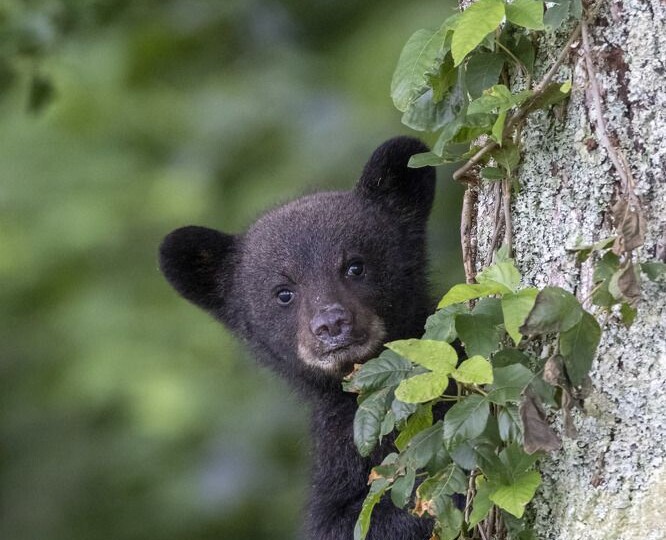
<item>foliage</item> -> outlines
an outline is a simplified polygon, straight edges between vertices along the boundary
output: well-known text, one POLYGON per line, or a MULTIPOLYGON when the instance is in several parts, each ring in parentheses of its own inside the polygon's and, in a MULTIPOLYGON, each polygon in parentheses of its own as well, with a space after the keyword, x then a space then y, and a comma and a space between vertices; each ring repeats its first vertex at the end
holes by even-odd
POLYGON ((575 0, 564 5, 555 4, 546 10, 541 0, 478 0, 461 13, 448 18, 438 30, 418 30, 405 45, 395 70, 390 93, 395 105, 403 113, 402 122, 415 130, 440 132, 431 152, 414 156, 410 164, 415 167, 455 162, 472 157, 479 150, 474 143, 482 136, 490 137, 496 145, 484 158, 485 165, 480 175, 490 181, 512 176, 520 158, 520 145, 514 138, 514 131, 524 115, 534 110, 550 107, 568 96, 571 84, 552 82, 539 86, 531 86, 535 53, 532 30, 556 29, 572 14, 580 14, 580 3, 575 0), (511 68, 518 71, 524 89, 514 92, 509 88, 507 74, 511 68))
POLYGON ((500 253, 495 263, 479 274, 479 286, 457 284, 442 299, 439 310, 429 318, 425 337, 387 343, 389 351, 359 367, 344 385, 347 391, 358 392, 360 405, 355 420, 355 441, 362 455, 368 456, 382 438, 396 426, 398 453, 389 455, 380 466, 374 468, 370 478, 371 489, 358 522, 356 538, 363 539, 370 523, 371 509, 387 491, 396 505, 410 508, 415 514, 435 517, 437 537, 453 539, 470 533, 494 508, 520 519, 540 484, 540 476, 533 466, 542 453, 559 448, 560 441, 545 419, 544 408, 571 407, 563 395, 581 396, 600 338, 599 325, 571 293, 556 287, 520 288, 520 276, 512 260, 500 253), (548 361, 535 357, 529 341, 557 337, 558 350, 548 361), (453 343, 460 338, 471 357, 458 362, 453 343), (451 405, 442 421, 431 413, 442 402, 451 405), (464 507, 455 506, 452 495, 467 496, 464 507), (560 367, 557 379, 552 378, 554 363, 560 367), (475 300, 473 308, 463 302, 475 300))

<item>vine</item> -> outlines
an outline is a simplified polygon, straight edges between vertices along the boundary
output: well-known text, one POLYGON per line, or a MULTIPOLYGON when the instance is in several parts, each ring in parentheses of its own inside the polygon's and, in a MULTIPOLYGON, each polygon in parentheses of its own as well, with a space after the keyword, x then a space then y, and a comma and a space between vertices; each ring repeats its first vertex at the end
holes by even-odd
POLYGON ((542 480, 535 463, 548 452, 558 449, 562 441, 547 421, 546 410, 561 410, 565 436, 576 437, 571 411, 589 394, 589 374, 603 331, 595 316, 582 306, 591 304, 600 312, 618 311, 625 325, 632 325, 640 292, 640 270, 655 281, 666 273, 664 262, 637 263, 633 251, 644 243, 644 217, 625 156, 612 143, 603 118, 603 107, 590 50, 588 23, 594 14, 584 10, 580 0, 561 0, 547 8, 541 0, 477 0, 462 12, 446 20, 438 30, 418 30, 405 45, 394 74, 391 91, 395 106, 403 113, 402 122, 416 130, 440 133, 431 151, 411 157, 410 167, 463 162, 452 178, 466 183, 461 222, 461 240, 466 282, 451 287, 427 321, 423 338, 390 342, 380 356, 358 367, 343 384, 346 391, 358 393, 359 406, 354 422, 354 440, 361 455, 368 456, 382 438, 396 430, 396 452, 388 455, 369 477, 370 488, 356 524, 354 539, 362 540, 368 533, 372 509, 387 494, 395 505, 434 519, 434 539, 534 538, 523 516, 542 480), (594 285, 588 297, 579 302, 575 295, 558 287, 526 288, 512 258, 511 193, 519 188, 515 173, 520 162, 522 129, 529 113, 552 107, 570 96, 571 81, 554 82, 559 68, 581 41, 598 135, 620 177, 620 190, 611 211, 616 234, 594 243, 571 246, 579 262, 594 256, 594 285), (495 255, 477 275, 473 216, 479 182, 494 182, 495 213, 489 253, 495 255), (540 80, 533 84, 536 32, 556 30, 573 19, 573 28, 563 48, 540 80), (460 362, 454 345, 463 342, 467 357, 460 362), (444 406, 451 406, 440 420, 444 406))

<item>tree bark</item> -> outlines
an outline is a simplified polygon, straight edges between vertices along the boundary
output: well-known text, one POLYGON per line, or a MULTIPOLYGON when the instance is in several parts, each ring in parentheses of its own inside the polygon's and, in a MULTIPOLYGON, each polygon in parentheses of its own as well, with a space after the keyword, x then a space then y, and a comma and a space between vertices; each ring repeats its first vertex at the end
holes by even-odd
MULTIPOLYGON (((574 414, 579 435, 576 440, 564 438, 563 448, 541 461, 543 482, 532 508, 537 538, 563 540, 654 539, 666 537, 666 392, 666 286, 644 280, 635 323, 627 330, 616 315, 611 315, 603 326, 602 342, 591 374, 593 389, 582 410, 574 414)), ((609 210, 622 188, 620 177, 601 139, 595 119, 594 97, 580 39, 555 80, 573 80, 572 97, 564 108, 533 114, 523 130, 524 153, 518 177, 521 189, 511 201, 515 261, 530 286, 558 285, 576 293, 579 299, 585 299, 591 290, 593 263, 576 264, 574 256, 566 250, 577 239, 593 242, 613 234, 609 210)), ((664 259, 666 226, 666 4, 661 0, 612 2, 605 0, 588 23, 591 59, 596 71, 608 139, 627 160, 647 223, 645 243, 636 253, 640 261, 664 259)), ((476 217, 477 269, 486 261, 496 213, 497 189, 487 183, 479 188, 476 217)), ((567 36, 564 32, 544 36, 538 52, 537 81, 554 61, 567 36)), ((592 310, 603 324, 604 316, 588 303, 585 307, 592 310)))

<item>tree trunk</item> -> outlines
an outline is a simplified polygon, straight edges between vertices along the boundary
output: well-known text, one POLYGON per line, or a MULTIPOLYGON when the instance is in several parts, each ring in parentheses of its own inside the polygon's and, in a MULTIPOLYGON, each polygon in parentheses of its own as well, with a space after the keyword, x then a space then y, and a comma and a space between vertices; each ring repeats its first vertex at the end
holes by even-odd
MULTIPOLYGON (((564 439, 563 448, 542 461, 543 483, 533 505, 535 531, 539 539, 654 539, 666 537, 666 401, 664 385, 666 378, 666 286, 643 280, 637 319, 628 330, 614 313, 603 326, 602 342, 591 375, 593 388, 583 410, 575 413, 578 439, 564 439)), ((613 235, 609 209, 622 189, 619 175, 604 144, 595 119, 595 95, 588 78, 582 40, 577 40, 569 60, 561 69, 559 80, 573 79, 572 97, 564 109, 535 113, 523 129, 524 153, 518 177, 522 190, 514 195, 511 210, 515 260, 530 286, 558 285, 576 293, 581 301, 591 292, 593 262, 577 264, 573 255, 565 250, 579 237, 588 243, 613 235)), ((595 67, 609 142, 628 160, 647 225, 645 245, 636 251, 640 261, 664 259, 666 226, 666 4, 661 0, 605 2, 588 24, 590 57, 595 67)), ((485 263, 496 214, 497 187, 486 183, 480 188, 476 219, 477 269, 485 263)), ((557 38, 547 35, 540 44, 541 74, 552 63, 567 37, 563 31, 557 38)), ((595 311, 602 325, 605 316, 595 311)))

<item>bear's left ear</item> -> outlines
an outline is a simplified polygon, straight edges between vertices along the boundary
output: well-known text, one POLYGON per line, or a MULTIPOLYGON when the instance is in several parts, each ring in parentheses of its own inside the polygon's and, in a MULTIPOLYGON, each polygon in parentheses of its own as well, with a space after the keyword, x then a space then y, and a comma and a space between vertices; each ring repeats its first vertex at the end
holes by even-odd
POLYGON ((187 226, 173 231, 165 237, 159 249, 159 261, 160 269, 173 288, 184 298, 226 322, 225 309, 230 296, 232 277, 235 266, 237 238, 209 228, 194 226, 187 226))
POLYGON ((409 168, 407 165, 411 156, 419 153, 428 152, 429 148, 418 139, 403 136, 394 138, 385 142, 375 150, 366 164, 355 189, 360 196, 386 205, 392 210, 399 213, 404 217, 412 216, 420 221, 425 221, 430 213, 435 193, 435 171, 433 167, 409 168))

